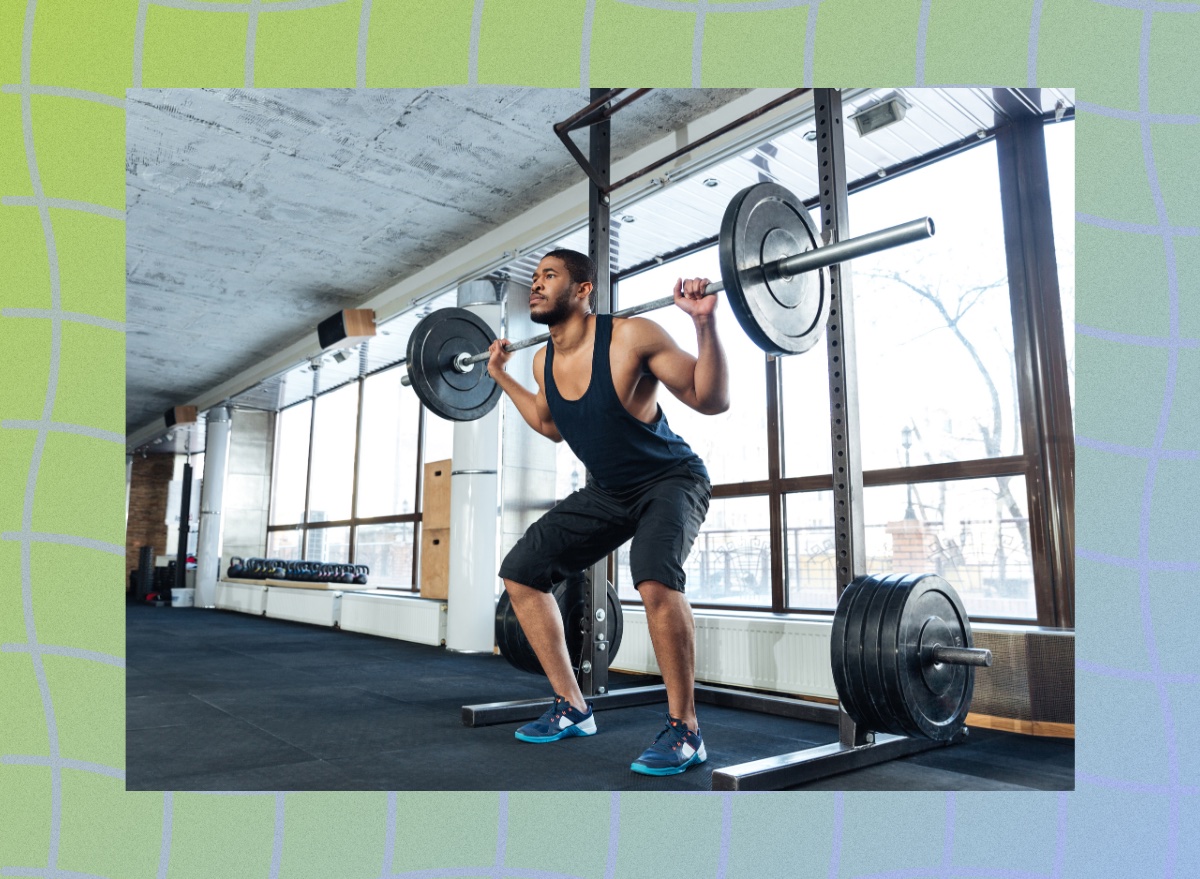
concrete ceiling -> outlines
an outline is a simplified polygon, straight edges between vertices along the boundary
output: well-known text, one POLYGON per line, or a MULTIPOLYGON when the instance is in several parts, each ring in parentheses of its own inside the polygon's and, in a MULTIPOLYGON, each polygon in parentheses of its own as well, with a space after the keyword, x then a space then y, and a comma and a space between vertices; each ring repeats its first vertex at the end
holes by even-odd
MULTIPOLYGON (((552 124, 568 117, 588 103, 584 89, 443 88, 418 90, 136 90, 127 93, 127 433, 161 422, 162 412, 217 387, 315 331, 316 324, 337 311, 356 306, 583 179, 583 175, 552 131, 552 124)), ((613 117, 613 160, 626 156, 743 94, 733 90, 656 90, 613 117)))

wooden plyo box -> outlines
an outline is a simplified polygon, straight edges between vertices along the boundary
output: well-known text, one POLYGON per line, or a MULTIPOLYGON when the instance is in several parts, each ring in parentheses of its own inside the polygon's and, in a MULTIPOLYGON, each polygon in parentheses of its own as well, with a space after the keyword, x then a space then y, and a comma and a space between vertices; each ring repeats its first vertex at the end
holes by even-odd
POLYGON ((422 598, 446 600, 448 596, 449 562, 449 528, 438 529, 422 527, 420 575, 420 594, 422 598))
POLYGON ((422 524, 424 529, 450 529, 451 464, 451 459, 440 461, 430 462, 424 465, 422 500, 422 524))

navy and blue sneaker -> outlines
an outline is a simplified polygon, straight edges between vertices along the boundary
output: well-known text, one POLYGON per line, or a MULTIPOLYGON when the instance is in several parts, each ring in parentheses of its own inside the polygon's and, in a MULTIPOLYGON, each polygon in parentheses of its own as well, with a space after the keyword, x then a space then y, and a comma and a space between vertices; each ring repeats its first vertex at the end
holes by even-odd
POLYGON ((573 707, 569 701, 555 694, 553 704, 540 718, 521 727, 515 733, 515 737, 523 741, 537 743, 553 742, 571 736, 589 736, 595 734, 597 730, 592 705, 588 702, 588 710, 586 714, 573 707))
POLYGON ((654 741, 631 766, 632 771, 645 775, 662 776, 678 774, 693 766, 705 762, 706 758, 705 748, 699 731, 690 729, 683 721, 668 714, 666 727, 658 734, 654 741))

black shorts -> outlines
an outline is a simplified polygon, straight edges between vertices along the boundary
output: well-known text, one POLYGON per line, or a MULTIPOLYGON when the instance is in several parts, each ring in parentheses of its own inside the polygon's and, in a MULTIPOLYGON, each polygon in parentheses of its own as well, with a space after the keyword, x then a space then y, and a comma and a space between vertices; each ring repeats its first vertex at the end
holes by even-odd
POLYGON ((682 592, 687 578, 683 566, 708 511, 711 487, 708 480, 683 465, 632 489, 612 493, 590 483, 567 497, 533 524, 503 560, 498 576, 546 592, 556 583, 594 564, 633 538, 629 562, 635 587, 650 579, 682 592))

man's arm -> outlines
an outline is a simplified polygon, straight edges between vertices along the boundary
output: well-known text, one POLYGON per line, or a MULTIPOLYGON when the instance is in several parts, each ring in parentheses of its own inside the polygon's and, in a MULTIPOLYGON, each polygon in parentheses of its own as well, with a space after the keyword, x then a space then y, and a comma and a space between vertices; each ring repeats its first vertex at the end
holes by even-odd
POLYGON ((636 328, 647 355, 647 369, 683 403, 704 414, 718 414, 729 409, 728 372, 725 354, 717 334, 715 308, 716 296, 702 297, 709 280, 702 278, 676 282, 674 293, 676 305, 691 316, 697 333, 698 357, 693 357, 681 349, 667 333, 651 321, 640 321, 636 328))
POLYGON ((496 339, 489 348, 488 373, 511 399, 519 412, 532 429, 556 442, 561 442, 562 438, 551 416, 544 392, 544 379, 545 347, 539 349, 534 355, 533 372, 538 389, 536 395, 528 390, 505 371, 505 365, 512 355, 502 349, 509 342, 505 339, 496 339))

